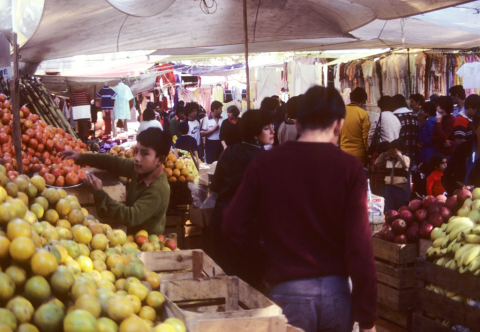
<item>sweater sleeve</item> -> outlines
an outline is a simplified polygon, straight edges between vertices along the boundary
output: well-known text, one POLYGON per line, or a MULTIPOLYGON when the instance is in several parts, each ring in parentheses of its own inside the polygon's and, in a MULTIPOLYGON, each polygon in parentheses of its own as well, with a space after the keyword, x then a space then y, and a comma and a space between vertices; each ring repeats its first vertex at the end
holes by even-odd
POLYGON ((232 244, 234 250, 256 247, 259 239, 259 229, 257 223, 254 222, 257 209, 257 205, 260 200, 260 194, 258 176, 254 161, 251 162, 245 173, 241 184, 231 203, 225 211, 222 226, 222 232, 225 239, 232 244))
POLYGON ((351 177, 345 204, 345 246, 345 258, 349 275, 351 278, 353 287, 352 292, 352 318, 359 323, 361 328, 372 328, 377 318, 376 310, 377 296, 377 281, 371 231, 369 226, 367 206, 367 184, 365 173, 361 167, 356 167, 351 177))
POLYGON ((432 137, 432 141, 437 144, 440 145, 442 145, 446 141, 448 136, 447 136, 442 127, 442 124, 438 122, 435 123, 434 132, 432 137))
POLYGON ((427 195, 433 195, 432 190, 433 190, 433 186, 435 181, 433 174, 432 174, 428 176, 426 180, 426 187, 427 195))
POLYGON ((134 169, 134 165, 133 160, 125 158, 119 158, 119 157, 106 154, 81 154, 77 164, 86 165, 109 171, 117 175, 132 178, 135 174, 134 169))
POLYGON ((370 123, 369 118, 367 113, 365 111, 365 116, 363 120, 362 127, 362 134, 365 152, 369 151, 368 150, 368 141, 370 129, 370 123))
POLYGON ((150 218, 155 214, 159 199, 165 196, 153 189, 148 189, 136 200, 132 206, 128 206, 115 200, 108 195, 105 191, 101 190, 94 191, 93 195, 95 203, 99 216, 108 217, 112 219, 117 223, 130 227, 140 225, 150 218))

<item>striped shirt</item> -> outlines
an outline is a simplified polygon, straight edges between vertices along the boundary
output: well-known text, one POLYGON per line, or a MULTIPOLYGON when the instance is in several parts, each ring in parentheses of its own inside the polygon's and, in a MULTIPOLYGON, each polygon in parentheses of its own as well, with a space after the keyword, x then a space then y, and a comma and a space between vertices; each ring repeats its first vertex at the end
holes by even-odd
POLYGON ((473 138, 473 124, 472 120, 468 118, 464 111, 463 111, 459 113, 459 116, 455 119, 454 128, 454 138, 457 139, 469 140, 469 139, 473 138))
POLYGON ((77 90, 71 93, 70 98, 70 104, 72 107, 90 105, 93 99, 90 93, 85 90, 81 89, 82 90, 77 90))

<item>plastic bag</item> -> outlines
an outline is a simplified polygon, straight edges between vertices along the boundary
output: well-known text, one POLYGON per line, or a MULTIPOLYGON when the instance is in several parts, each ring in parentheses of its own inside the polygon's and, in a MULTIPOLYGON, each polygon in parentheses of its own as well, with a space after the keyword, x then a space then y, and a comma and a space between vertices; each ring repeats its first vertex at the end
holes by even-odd
POLYGON ((207 198, 203 203, 201 207, 201 209, 205 209, 214 208, 218 195, 216 192, 211 192, 209 196, 207 198))
POLYGON ((208 196, 208 187, 204 185, 193 183, 195 182, 188 182, 188 188, 190 189, 192 197, 192 203, 195 207, 200 208, 201 208, 205 200, 207 200, 208 196))

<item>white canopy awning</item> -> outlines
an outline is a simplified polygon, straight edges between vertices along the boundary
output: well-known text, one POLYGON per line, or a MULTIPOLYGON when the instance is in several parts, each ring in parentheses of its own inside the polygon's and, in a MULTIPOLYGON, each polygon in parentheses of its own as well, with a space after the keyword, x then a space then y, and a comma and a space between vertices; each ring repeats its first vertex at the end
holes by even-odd
MULTIPOLYGON (((184 0, 176 1, 162 13, 149 17, 131 16, 113 7, 108 1, 88 0, 77 1, 45 0, 43 15, 35 34, 20 48, 21 61, 36 62, 82 54, 95 54, 135 50, 158 49, 157 54, 223 54, 242 53, 244 38, 241 0, 217 0, 217 11, 209 16, 201 11, 198 1, 184 0)), ((248 0, 248 29, 251 52, 318 50, 325 49, 368 48, 403 45, 399 19, 469 2, 464 0, 438 0, 434 1, 410 0, 248 0)), ((406 21, 405 45, 419 47, 472 47, 478 45, 479 35, 467 29, 458 30, 458 24, 446 26, 428 14, 425 18, 418 17, 406 21), (442 30, 432 30, 438 26, 442 30)))

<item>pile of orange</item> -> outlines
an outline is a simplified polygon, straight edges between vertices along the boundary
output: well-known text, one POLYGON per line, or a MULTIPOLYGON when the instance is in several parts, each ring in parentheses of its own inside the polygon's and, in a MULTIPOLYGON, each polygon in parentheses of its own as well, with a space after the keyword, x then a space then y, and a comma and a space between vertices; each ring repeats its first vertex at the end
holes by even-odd
MULTIPOLYGON (((34 173, 38 172, 45 177, 47 184, 54 185, 61 187, 65 185, 73 185, 83 181, 85 176, 85 172, 71 162, 62 162, 55 156, 63 150, 74 150, 80 152, 87 152, 87 146, 81 140, 77 140, 60 128, 54 127, 39 119, 38 115, 32 114, 26 106, 23 106, 20 111, 22 158, 22 165, 23 173, 34 173)), ((9 100, 6 99, 5 95, 0 94, 0 158, 3 158, 8 178, 13 181, 18 175, 18 166, 14 148, 12 135, 13 121, 12 106, 9 100)))
POLYGON ((124 231, 112 229, 108 224, 102 224, 92 216, 79 203, 77 197, 69 195, 64 189, 46 188, 46 181, 40 176, 28 177, 20 174, 15 180, 4 183, 5 175, 0 173, 0 331, 73 332, 87 331, 152 332, 185 332, 185 325, 178 319, 170 318, 162 323, 161 314, 165 298, 159 291, 160 279, 158 274, 146 268, 137 256, 139 249, 136 243, 128 241, 124 231))
POLYGON ((194 177, 192 174, 192 170, 195 166, 191 164, 189 166, 188 164, 191 160, 186 161, 185 159, 178 158, 171 152, 167 157, 165 162, 163 165, 165 171, 169 182, 194 182, 194 177))

